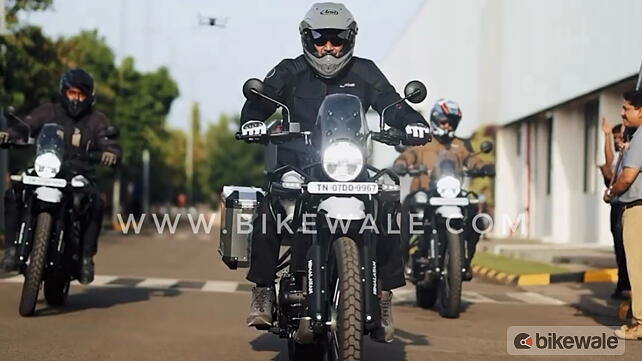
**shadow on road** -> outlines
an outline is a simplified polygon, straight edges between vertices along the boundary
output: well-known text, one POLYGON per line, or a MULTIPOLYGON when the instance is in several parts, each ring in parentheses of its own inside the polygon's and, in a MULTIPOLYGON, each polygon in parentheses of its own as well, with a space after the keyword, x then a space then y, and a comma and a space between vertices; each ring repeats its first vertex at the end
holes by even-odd
MULTIPOLYGON (((181 294, 181 291, 174 289, 151 289, 139 288, 117 287, 102 287, 98 288, 85 288, 82 293, 74 293, 69 295, 65 305, 57 307, 46 306, 36 311, 36 317, 45 316, 51 316, 81 311, 89 309, 106 308, 121 304, 132 303, 146 301, 154 297, 175 297, 181 294)), ((44 303, 42 299, 39 303, 44 303)))
MULTIPOLYGON (((417 304, 415 300, 413 299, 411 300, 405 300, 400 302, 396 302, 395 305, 401 306, 412 307, 416 308, 421 309, 417 304)), ((473 303, 462 299, 461 301, 460 310, 461 313, 465 313, 468 309, 473 303)), ((440 306, 436 304, 432 307, 428 309, 432 310, 436 312, 439 312, 439 308, 440 306)))
POLYGON ((578 289, 589 290, 591 294, 582 294, 579 299, 574 305, 578 311, 576 316, 583 316, 590 317, 597 322, 605 326, 614 326, 623 324, 625 321, 618 318, 618 312, 621 306, 625 305, 628 309, 628 315, 625 308, 625 315, 627 319, 631 317, 630 304, 630 300, 617 300, 610 297, 614 284, 610 283, 583 283, 576 286, 578 289))
MULTIPOLYGON (((429 346, 430 342, 425 335, 419 335, 401 329, 397 329, 395 335, 395 339, 392 343, 388 344, 377 343, 370 340, 369 336, 364 336, 364 349, 362 359, 370 361, 407 360, 406 346, 429 346)), ((249 342, 253 350, 261 352, 279 352, 271 361, 288 361, 287 340, 278 338, 277 336, 269 334, 264 334, 249 342)))

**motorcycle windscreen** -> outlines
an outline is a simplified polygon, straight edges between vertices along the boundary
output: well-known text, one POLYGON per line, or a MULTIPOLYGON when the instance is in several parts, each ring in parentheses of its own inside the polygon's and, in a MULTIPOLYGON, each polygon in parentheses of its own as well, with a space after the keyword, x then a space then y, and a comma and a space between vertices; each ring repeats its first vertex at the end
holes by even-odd
POLYGON ((324 170, 326 174, 336 181, 352 181, 363 171, 366 160, 367 148, 368 129, 364 110, 359 98, 349 94, 333 94, 327 96, 320 106, 316 122, 316 132, 314 140, 319 148, 324 170))
POLYGON ((463 166, 462 161, 459 160, 455 152, 448 149, 444 149, 439 152, 435 166, 431 173, 435 179, 439 179, 445 176, 451 176, 456 178, 461 181, 463 178, 463 166))
POLYGON ((52 153, 60 159, 63 159, 64 151, 64 131, 61 125, 50 123, 43 126, 38 136, 36 143, 36 157, 42 154, 48 153, 52 153))
POLYGON ((320 106, 316 122, 316 128, 323 148, 331 143, 341 140, 351 141, 359 145, 365 145, 368 133, 368 129, 364 110, 361 102, 359 98, 353 95, 347 94, 332 94, 325 98, 320 106))

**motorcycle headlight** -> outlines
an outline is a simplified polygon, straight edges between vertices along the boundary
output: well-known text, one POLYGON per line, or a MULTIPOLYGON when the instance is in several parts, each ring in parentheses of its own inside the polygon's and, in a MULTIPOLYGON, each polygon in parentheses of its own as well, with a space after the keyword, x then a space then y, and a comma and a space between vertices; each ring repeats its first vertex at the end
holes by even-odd
POLYGON ((427 204, 428 202, 428 194, 420 191, 420 192, 415 193, 414 198, 414 202, 417 204, 427 204))
POLYGON ((61 161, 57 155, 51 152, 47 152, 40 155, 36 157, 34 164, 35 171, 39 177, 48 178, 53 178, 59 173, 61 165, 61 161))
POLYGON ((294 171, 289 171, 282 176, 281 180, 281 184, 284 188, 291 189, 301 189, 304 179, 301 175, 294 171))
POLYGON ((438 180, 437 185, 437 190, 440 195, 444 198, 456 198, 460 194, 461 190, 461 185, 460 181, 456 178, 451 176, 445 176, 438 180))
POLYGON ((346 141, 338 141, 328 146, 323 153, 323 167, 327 175, 337 181, 345 182, 354 180, 362 171, 364 164, 364 156, 361 148, 353 143, 346 141))

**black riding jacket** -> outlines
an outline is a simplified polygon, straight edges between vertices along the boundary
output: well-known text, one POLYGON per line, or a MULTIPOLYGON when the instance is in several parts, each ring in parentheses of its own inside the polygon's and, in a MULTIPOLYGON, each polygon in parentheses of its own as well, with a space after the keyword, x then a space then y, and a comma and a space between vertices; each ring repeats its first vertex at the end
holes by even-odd
MULTIPOLYGON (((386 106, 400 99, 399 95, 373 61, 367 59, 355 57, 338 76, 332 79, 325 79, 317 75, 308 64, 303 55, 293 59, 285 59, 269 72, 264 80, 265 92, 290 108, 292 122, 299 122, 302 131, 313 131, 319 107, 328 94, 345 93, 357 96, 361 100, 365 113, 371 108, 380 113, 386 106)), ((302 139, 295 139, 278 147, 278 165, 296 165, 301 166, 316 158, 316 151, 312 145, 306 145, 302 139)), ((407 104, 403 102, 386 111, 385 118, 388 125, 403 130, 407 124, 418 123, 426 124, 425 118, 407 104)), ((276 110, 277 105, 263 100, 247 100, 243 107, 241 115, 241 125, 250 120, 266 121, 276 110)), ((285 109, 283 115, 285 120, 285 109)))
MULTIPOLYGON (((106 115, 101 112, 92 109, 75 119, 70 117, 63 106, 58 103, 46 103, 31 111, 24 121, 30 126, 31 132, 30 136, 37 137, 44 124, 55 123, 63 126, 65 143, 64 158, 74 170, 90 177, 94 175, 95 168, 88 159, 89 152, 110 152, 115 154, 120 161, 121 149, 117 141, 106 137, 106 130, 110 126, 110 122, 106 115)), ((19 138, 25 136, 23 126, 16 126, 8 130, 13 138, 19 138)))

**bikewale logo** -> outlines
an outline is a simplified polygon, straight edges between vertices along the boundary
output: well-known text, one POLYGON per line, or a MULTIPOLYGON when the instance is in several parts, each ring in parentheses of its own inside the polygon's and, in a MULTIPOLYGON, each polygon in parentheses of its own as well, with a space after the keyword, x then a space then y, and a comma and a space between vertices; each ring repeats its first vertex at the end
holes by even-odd
POLYGON ((625 350, 625 343, 614 335, 614 328, 599 326, 514 326, 507 329, 507 352, 512 355, 623 355, 625 350))
POLYGON ((515 337, 514 341, 514 345, 516 349, 531 349, 532 347, 532 338, 529 334, 525 333, 520 333, 515 337))

